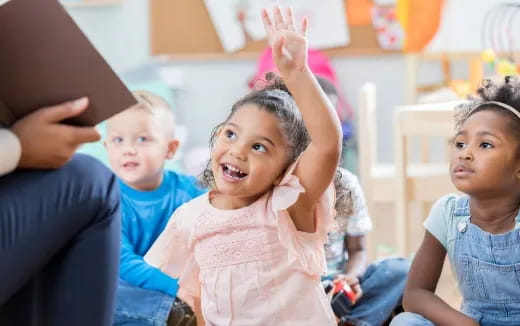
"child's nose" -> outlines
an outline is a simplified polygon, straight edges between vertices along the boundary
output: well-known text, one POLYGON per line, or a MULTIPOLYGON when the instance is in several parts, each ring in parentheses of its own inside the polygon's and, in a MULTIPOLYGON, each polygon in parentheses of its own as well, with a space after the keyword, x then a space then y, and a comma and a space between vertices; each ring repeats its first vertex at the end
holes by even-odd
POLYGON ((236 145, 231 148, 230 153, 231 156, 239 160, 245 160, 245 153, 244 146, 238 145, 236 145))
POLYGON ((459 151, 459 159, 464 160, 472 160, 473 158, 472 152, 471 151, 469 147, 469 146, 459 151))
POLYGON ((128 144, 124 147, 123 152, 123 154, 126 155, 134 155, 136 154, 136 150, 135 150, 134 146, 133 146, 129 144, 128 144))

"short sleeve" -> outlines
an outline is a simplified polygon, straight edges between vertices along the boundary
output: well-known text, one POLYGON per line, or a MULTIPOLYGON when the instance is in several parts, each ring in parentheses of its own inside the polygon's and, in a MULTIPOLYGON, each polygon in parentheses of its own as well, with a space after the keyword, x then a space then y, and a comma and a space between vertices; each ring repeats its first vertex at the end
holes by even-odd
POLYGON ((280 184, 273 191, 270 205, 272 212, 276 218, 276 224, 278 228, 278 237, 283 246, 288 249, 289 256, 289 260, 298 260, 302 272, 315 276, 325 275, 327 271, 325 256, 324 246, 328 241, 328 233, 337 229, 334 219, 335 212, 334 208, 335 192, 332 184, 328 187, 318 202, 315 208, 314 216, 316 220, 316 232, 312 233, 302 232, 297 230, 290 215, 288 214, 287 209, 293 205, 304 190, 296 176, 292 174, 292 168, 289 172, 285 175, 280 184))
POLYGON ((190 214, 186 204, 176 210, 170 219, 166 227, 143 258, 145 261, 152 266, 159 268, 160 270, 174 278, 179 278, 178 282, 184 293, 194 297, 200 297, 199 268, 194 256, 193 243, 191 239, 193 227, 193 214, 190 214))
POLYGON ((366 200, 362 189, 358 179, 356 176, 350 173, 346 173, 342 171, 343 176, 348 179, 347 183, 349 187, 352 200, 352 215, 348 219, 346 230, 347 234, 351 236, 359 236, 364 235, 371 231, 373 226, 372 221, 368 213, 366 204, 366 200))
POLYGON ((429 215, 424 223, 426 230, 430 232, 443 246, 447 251, 448 237, 448 229, 451 224, 451 220, 453 219, 452 214, 456 198, 455 195, 446 195, 435 202, 430 211, 429 215))

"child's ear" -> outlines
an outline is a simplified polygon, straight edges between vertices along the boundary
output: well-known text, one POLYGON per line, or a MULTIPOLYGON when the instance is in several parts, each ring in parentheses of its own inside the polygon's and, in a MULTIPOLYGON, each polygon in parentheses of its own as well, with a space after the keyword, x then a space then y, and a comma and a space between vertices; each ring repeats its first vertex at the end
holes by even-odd
POLYGON ((167 150, 165 158, 168 159, 172 159, 174 156, 179 146, 179 140, 175 139, 173 139, 168 141, 168 150, 167 150))

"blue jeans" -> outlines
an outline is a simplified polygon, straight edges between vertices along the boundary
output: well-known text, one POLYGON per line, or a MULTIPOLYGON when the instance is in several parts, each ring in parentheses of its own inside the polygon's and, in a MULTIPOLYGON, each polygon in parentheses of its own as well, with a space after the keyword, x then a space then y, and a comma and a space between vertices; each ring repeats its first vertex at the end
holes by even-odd
POLYGON ((402 258, 388 258, 369 265, 366 271, 360 279, 360 284, 363 294, 359 301, 351 308, 349 314, 345 316, 341 316, 341 321, 358 326, 378 326, 383 324, 391 315, 395 308, 401 304, 402 297, 410 265, 408 261, 402 258))
POLYGON ((116 302, 116 306, 114 320, 114 325, 121 326, 162 326, 166 325, 168 318, 174 302, 175 298, 167 294, 160 292, 136 287, 120 279, 117 291, 116 302))
POLYGON ((120 251, 119 187, 113 174, 100 162, 84 155, 77 155, 61 169, 40 171, 36 170, 16 171, 0 178, 0 325, 90 325, 109 326, 112 321, 120 251))

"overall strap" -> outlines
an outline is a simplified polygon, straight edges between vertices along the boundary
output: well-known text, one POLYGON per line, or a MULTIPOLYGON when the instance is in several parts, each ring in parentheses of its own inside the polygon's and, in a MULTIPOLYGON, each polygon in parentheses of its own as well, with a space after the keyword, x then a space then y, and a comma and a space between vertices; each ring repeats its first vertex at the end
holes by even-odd
POLYGON ((457 216, 470 216, 470 210, 469 203, 470 199, 468 195, 464 195, 457 197, 455 205, 454 215, 457 216))

